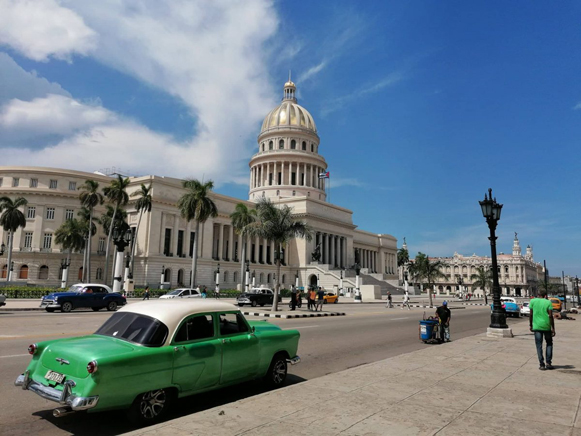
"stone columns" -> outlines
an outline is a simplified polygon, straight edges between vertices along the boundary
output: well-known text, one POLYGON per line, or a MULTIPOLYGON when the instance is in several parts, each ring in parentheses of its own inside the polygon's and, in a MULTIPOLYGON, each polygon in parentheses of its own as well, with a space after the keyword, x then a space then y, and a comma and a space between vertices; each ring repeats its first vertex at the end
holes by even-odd
POLYGON ((227 256, 230 260, 234 260, 235 254, 234 233, 234 229, 233 225, 230 225, 230 230, 228 251, 227 256))
MULTIPOLYGON (((258 257, 259 239, 258 237, 255 237, 254 244, 253 256, 254 258, 254 263, 258 263, 259 259, 258 257)), ((249 242, 251 242, 250 240, 249 242)))
POLYGON ((335 236, 334 235, 330 235, 330 241, 329 245, 330 247, 329 251, 330 255, 329 264, 331 264, 331 266, 334 266, 335 250, 334 244, 335 240, 335 236))
POLYGON ((266 249, 267 245, 267 241, 263 239, 262 248, 262 255, 263 263, 266 264, 266 254, 267 250, 266 249))
POLYGON ((274 265, 275 263, 275 257, 274 252, 275 248, 275 244, 276 243, 272 242, 270 244, 271 250, 270 248, 271 255, 271 259, 270 259, 272 264, 274 265))
POLYGON ((218 260, 222 260, 224 252, 224 243, 223 245, 224 239, 224 225, 222 224, 218 224, 219 226, 219 230, 218 235, 219 239, 218 244, 218 252, 217 256, 218 260))

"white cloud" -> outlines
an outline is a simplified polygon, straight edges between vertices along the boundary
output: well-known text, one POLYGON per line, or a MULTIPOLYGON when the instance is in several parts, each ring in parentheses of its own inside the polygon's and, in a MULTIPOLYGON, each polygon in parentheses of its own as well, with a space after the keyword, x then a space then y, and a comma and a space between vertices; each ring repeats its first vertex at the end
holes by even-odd
POLYGON ((577 103, 573 108, 573 110, 577 110, 581 109, 581 102, 577 103))
POLYGON ((50 94, 46 97, 34 99, 30 101, 24 101, 17 99, 11 100, 0 109, 0 132, 9 137, 31 137, 47 135, 69 135, 78 130, 85 129, 108 122, 115 121, 116 115, 100 106, 83 104, 69 97, 61 95, 50 94))
MULTIPOLYGON (((73 156, 95 155, 94 146, 97 142, 105 150, 124 150, 119 153, 99 153, 91 168, 118 164, 121 155, 135 163, 140 172, 186 176, 214 175, 216 182, 247 181, 247 163, 249 155, 256 145, 255 140, 260 121, 276 104, 276 93, 270 85, 269 67, 264 46, 276 34, 278 19, 272 1, 264 0, 235 1, 145 0, 138 2, 127 0, 102 0, 97 2, 70 2, 66 3, 98 36, 98 43, 85 51, 100 62, 161 90, 181 100, 188 108, 196 128, 195 135, 182 143, 175 143, 170 136, 157 133, 133 121, 121 120, 90 126, 84 122, 104 114, 93 108, 80 108, 72 125, 84 131, 75 133, 56 144, 38 152, 30 149, 14 155, 13 163, 35 162, 49 163, 42 156, 51 156, 56 150, 67 151, 60 158, 54 157, 60 166, 75 167, 79 160, 73 156), (160 155, 167 164, 160 165, 160 155), (14 162, 17 156, 21 162, 14 162)), ((20 113, 20 121, 41 123, 37 116, 20 113)), ((40 102, 35 105, 19 105, 27 110, 38 109, 40 102)), ((62 124, 56 130, 63 133, 69 126, 62 124)), ((48 48, 44 52, 56 54, 48 48)), ((28 52, 35 44, 29 44, 28 52)))
POLYGON ((8 45, 25 56, 36 61, 47 61, 51 56, 57 59, 68 60, 73 53, 86 55, 96 46, 96 35, 94 31, 87 27, 82 18, 71 10, 61 6, 56 0, 0 0, 0 44, 8 45))
POLYGON ((300 75, 298 80, 301 84, 302 83, 315 76, 321 71, 324 69, 327 64, 328 63, 324 60, 317 65, 316 65, 310 68, 304 73, 300 75))
POLYGON ((56 94, 70 96, 68 92, 61 87, 58 83, 50 82, 46 79, 38 76, 34 71, 28 72, 18 65, 8 54, 0 52, 0 105, 11 99, 19 99, 25 101, 31 100, 37 97, 43 97, 49 94, 56 94))

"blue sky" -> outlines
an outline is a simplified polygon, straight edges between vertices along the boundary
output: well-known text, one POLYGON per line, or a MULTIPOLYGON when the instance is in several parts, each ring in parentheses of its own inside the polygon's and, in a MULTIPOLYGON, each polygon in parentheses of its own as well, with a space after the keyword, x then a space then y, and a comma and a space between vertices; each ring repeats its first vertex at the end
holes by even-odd
POLYGON ((130 1, 0 0, 0 149, 3 164, 43 165, 92 171, 115 166, 133 173, 214 179, 219 193, 247 198, 248 160, 257 147, 256 140, 262 119, 279 101, 290 68, 298 90, 299 103, 314 115, 331 175, 331 202, 353 210, 355 223, 364 230, 406 237, 412 256, 421 251, 433 256, 489 254, 488 230, 477 204, 489 187, 504 206, 498 229, 498 250, 510 253, 515 230, 523 248, 532 244, 536 261, 546 260, 552 275, 581 274, 580 188, 581 86, 580 29, 581 3, 466 1, 308 2, 152 0, 130 1))

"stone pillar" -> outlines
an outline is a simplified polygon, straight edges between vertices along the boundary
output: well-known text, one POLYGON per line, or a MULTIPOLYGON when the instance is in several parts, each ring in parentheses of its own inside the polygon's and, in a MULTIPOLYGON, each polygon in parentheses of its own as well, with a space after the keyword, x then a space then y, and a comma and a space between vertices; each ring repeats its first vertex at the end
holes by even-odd
MULTIPOLYGON (((258 263, 259 259, 258 257, 259 239, 258 237, 255 237, 254 244, 254 263, 258 263)), ((250 240, 249 242, 251 242, 250 240)))
POLYGON ((230 232, 228 246, 228 251, 227 256, 230 260, 234 260, 235 249, 234 238, 234 229, 233 225, 230 225, 230 232))
POLYGON ((330 258, 328 263, 332 266, 334 265, 334 257, 335 253, 334 240, 334 235, 330 234, 329 237, 329 248, 330 258))
POLYGON ((267 241, 263 239, 262 244, 262 255, 263 263, 266 264, 266 253, 267 241))
POLYGON ((219 239, 218 244, 218 252, 217 256, 218 260, 222 260, 224 256, 224 243, 223 245, 224 239, 224 225, 222 224, 218 224, 219 226, 219 230, 218 235, 219 239))
POLYGON ((331 263, 330 260, 331 249, 330 244, 331 236, 330 234, 326 234, 326 264, 330 264, 331 263))

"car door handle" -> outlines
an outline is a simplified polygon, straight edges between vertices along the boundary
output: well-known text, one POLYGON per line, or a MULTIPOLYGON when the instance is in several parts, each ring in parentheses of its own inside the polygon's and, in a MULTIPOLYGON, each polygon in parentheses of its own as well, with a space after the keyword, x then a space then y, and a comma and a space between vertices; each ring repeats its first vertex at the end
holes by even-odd
POLYGON ((230 340, 232 339, 222 339, 222 343, 224 344, 233 342, 230 340))
POLYGON ((175 352, 178 352, 179 350, 184 349, 185 351, 185 346, 175 346, 174 349, 175 352))

